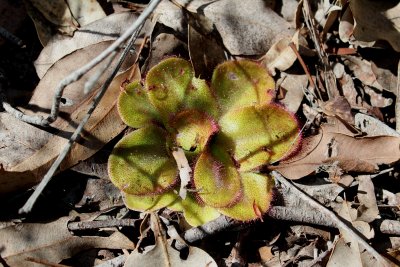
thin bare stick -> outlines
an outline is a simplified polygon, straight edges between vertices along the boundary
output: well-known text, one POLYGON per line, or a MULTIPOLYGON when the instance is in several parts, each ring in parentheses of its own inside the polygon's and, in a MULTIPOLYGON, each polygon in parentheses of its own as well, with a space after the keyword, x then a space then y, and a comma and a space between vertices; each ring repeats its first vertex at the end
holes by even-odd
POLYGON ((93 90, 97 80, 98 80, 111 65, 117 55, 117 51, 114 51, 110 54, 109 59, 104 65, 100 67, 100 68, 93 76, 89 77, 85 84, 84 83, 84 88, 83 93, 86 94, 87 94, 93 90))
POLYGON ((312 88, 313 89, 317 90, 317 88, 313 79, 312 78, 308 68, 297 50, 297 49, 294 43, 292 42, 290 42, 289 45, 291 49, 292 49, 300 63, 304 71, 307 76, 309 81, 312 88))
POLYGON ((335 222, 336 226, 342 230, 347 232, 351 237, 358 241, 359 244, 363 246, 366 251, 370 253, 381 265, 379 266, 390 266, 387 260, 382 256, 359 235, 355 231, 352 227, 348 226, 344 221, 333 212, 329 210, 324 206, 303 192, 299 189, 292 183, 291 183, 279 173, 276 171, 272 171, 271 173, 274 178, 287 187, 293 189, 293 192, 297 194, 300 198, 307 202, 311 208, 314 208, 325 214, 328 217, 334 222, 335 222))
POLYGON ((112 219, 112 220, 90 221, 73 222, 69 222, 67 226, 70 231, 86 230, 103 228, 118 227, 133 227, 135 226, 135 222, 137 222, 137 219, 112 219))
POLYGON ((152 0, 147 7, 133 24, 112 44, 95 58, 85 65, 67 76, 59 83, 55 90, 51 112, 47 118, 40 116, 30 116, 26 115, 21 112, 14 112, 10 113, 22 121, 38 125, 47 126, 56 120, 58 116, 60 105, 61 100, 64 89, 70 84, 78 80, 85 74, 94 67, 108 57, 111 53, 115 51, 135 32, 137 32, 138 28, 141 26, 154 10, 161 1, 162 0, 152 0))
POLYGON ((79 136, 88 120, 100 101, 109 86, 116 75, 117 75, 118 71, 129 52, 135 41, 140 31, 138 31, 133 35, 132 35, 127 46, 124 50, 119 60, 117 65, 114 70, 111 74, 107 79, 99 91, 94 98, 92 103, 87 113, 78 126, 62 151, 52 165, 40 183, 25 204, 19 211, 20 214, 25 213, 29 213, 32 209, 39 196, 53 176, 62 162, 69 152, 71 150, 72 146, 79 136))

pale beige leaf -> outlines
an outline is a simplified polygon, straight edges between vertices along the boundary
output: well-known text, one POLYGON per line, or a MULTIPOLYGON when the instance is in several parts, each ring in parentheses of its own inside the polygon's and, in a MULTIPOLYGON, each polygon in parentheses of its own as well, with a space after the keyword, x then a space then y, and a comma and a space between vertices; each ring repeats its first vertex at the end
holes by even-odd
POLYGON ((71 12, 73 16, 78 22, 81 26, 83 26, 95 21, 103 18, 107 16, 106 15, 99 3, 97 1, 77 0, 66 0, 66 1, 71 12))
MULTIPOLYGON (((13 136, 13 133, 25 128, 31 128, 24 123, 12 124, 16 121, 2 119, 1 134, 10 136, 7 143, 3 143, 0 150, 8 152, 7 157, 2 157, 0 163, 3 167, 0 178, 0 194, 29 186, 38 182, 66 144, 69 137, 86 113, 91 103, 91 99, 103 83, 105 78, 104 76, 97 81, 95 89, 91 94, 83 95, 84 84, 90 75, 97 71, 96 67, 77 82, 66 87, 64 98, 73 105, 61 107, 60 117, 52 124, 54 135, 42 133, 37 130, 13 136), (8 129, 15 127, 10 134, 8 129), (21 158, 21 151, 25 152, 21 158)), ((86 125, 83 133, 78 143, 74 144, 71 151, 61 165, 60 170, 64 170, 89 157, 123 130, 126 126, 119 117, 116 106, 116 99, 120 92, 120 87, 128 75, 129 69, 115 78, 86 125)), ((83 64, 102 51, 108 46, 109 42, 103 42, 77 51, 64 58, 55 64, 41 81, 36 89, 28 106, 25 111, 30 114, 42 114, 46 115, 50 108, 52 101, 53 90, 61 79, 79 66, 83 64)), ((108 74, 113 70, 112 66, 107 70, 108 74)))
POLYGON ((124 267, 165 267, 169 266, 180 267, 194 266, 203 267, 217 267, 216 262, 203 250, 199 248, 193 246, 189 247, 189 252, 188 256, 186 260, 182 260, 180 257, 180 252, 169 246, 166 247, 166 250, 163 250, 159 244, 151 250, 144 254, 139 253, 137 250, 133 251, 128 257, 125 263, 124 267))
POLYGON ((348 42, 350 39, 353 33, 354 25, 354 20, 353 15, 350 8, 348 7, 346 7, 340 19, 338 31, 339 31, 339 35, 340 39, 344 42, 348 42))
POLYGON ((334 248, 328 261, 326 266, 329 267, 341 267, 346 266, 363 267, 361 261, 359 254, 358 254, 353 250, 352 250, 343 238, 339 238, 339 239, 336 243, 334 248))
POLYGON ((398 52, 400 51, 400 21, 398 17, 400 13, 400 3, 396 0, 379 1, 365 0, 357 0, 355 1, 349 1, 350 7, 356 22, 353 34, 357 40, 365 42, 372 42, 378 40, 385 40, 389 42, 393 48, 398 52))
POLYGON ((319 135, 304 139, 306 145, 300 149, 298 154, 276 166, 272 166, 269 168, 280 171, 286 177, 290 179, 298 179, 315 172, 319 170, 323 170, 330 166, 334 165, 339 167, 345 172, 362 172, 373 173, 377 171, 380 164, 392 164, 396 162, 400 159, 400 137, 383 136, 358 138, 343 134, 324 131, 324 126, 322 126, 322 130, 319 135))
POLYGON ((39 56, 34 63, 39 78, 42 78, 51 66, 57 61, 63 57, 77 50, 103 41, 114 40, 124 32, 136 19, 137 15, 131 12, 123 12, 121 13, 113 14, 83 27, 76 31, 73 36, 57 35, 53 36, 41 52, 39 56))
MULTIPOLYGON (((207 0, 193 1, 182 0, 177 1, 192 12, 201 12, 213 23, 215 28, 219 33, 226 48, 234 55, 260 55, 265 54, 274 43, 283 38, 293 36, 294 30, 288 22, 269 8, 265 1, 259 0, 223 0, 217 1, 207 0)), ((179 31, 184 29, 182 22, 182 12, 177 7, 167 3, 163 3, 157 9, 155 13, 160 15, 159 20, 166 25, 179 31)))
POLYGON ((286 37, 281 39, 272 45, 272 46, 268 51, 262 58, 262 64, 265 65, 269 72, 270 72, 274 77, 276 73, 275 69, 282 71, 284 71, 291 67, 296 60, 297 60, 297 56, 289 45, 292 41, 295 45, 297 50, 299 50, 299 38, 301 38, 299 35, 299 31, 295 31, 297 32, 291 37, 286 37))
POLYGON ((44 260, 49 262, 58 263, 64 259, 69 258, 81 251, 91 248, 126 249, 134 249, 134 244, 126 237, 122 233, 116 232, 108 237, 100 237, 96 236, 82 237, 72 235, 67 228, 67 222, 72 219, 68 217, 62 217, 56 221, 47 223, 24 223, 8 227, 0 230, 0 242, 2 248, 0 254, 2 259, 10 266, 16 267, 33 266, 43 266, 26 260, 29 258, 44 260))
POLYGON ((372 69, 371 63, 359 57, 353 56, 347 55, 349 56, 343 56, 345 65, 352 71, 353 71, 355 77, 359 79, 363 84, 371 86, 381 90, 383 89, 381 85, 378 83, 377 78, 375 74, 372 69))
POLYGON ((357 210, 358 216, 357 220, 363 221, 369 223, 381 217, 379 215, 379 210, 377 205, 377 201, 375 195, 374 185, 372 182, 370 175, 360 175, 358 178, 359 183, 358 188, 357 197, 359 201, 360 205, 357 210))
POLYGON ((278 96, 279 102, 283 104, 290 112, 296 113, 300 106, 304 96, 304 90, 307 86, 308 82, 308 79, 306 75, 286 74, 282 74, 282 78, 277 81, 277 84, 279 84, 279 88, 281 92, 282 96, 278 96))
POLYGON ((384 135, 389 136, 393 136, 400 137, 400 134, 396 131, 383 122, 371 116, 361 113, 357 113, 355 116, 355 124, 359 129, 365 133, 367 133, 369 137, 376 136, 380 136, 384 135))

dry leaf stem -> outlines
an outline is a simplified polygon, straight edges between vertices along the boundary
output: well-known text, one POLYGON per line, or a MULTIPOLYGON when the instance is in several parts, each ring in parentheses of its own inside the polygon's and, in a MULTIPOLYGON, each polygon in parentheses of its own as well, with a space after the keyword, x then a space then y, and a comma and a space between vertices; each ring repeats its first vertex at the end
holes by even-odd
POLYGON ((132 35, 130 40, 119 59, 118 63, 114 70, 111 74, 107 79, 99 91, 94 98, 90 107, 87 113, 78 126, 69 140, 67 144, 52 165, 42 180, 28 200, 25 204, 19 211, 19 213, 29 213, 32 209, 37 199, 46 186, 53 176, 58 169, 61 163, 70 151, 74 143, 80 135, 84 127, 87 122, 103 96, 114 78, 117 75, 118 71, 129 52, 135 41, 140 31, 136 31, 136 33, 132 35))
POLYGON ((282 175, 275 171, 272 171, 271 175, 272 174, 275 179, 285 186, 293 189, 293 191, 296 195, 308 203, 311 208, 314 208, 323 213, 333 221, 336 225, 336 227, 341 229, 346 232, 353 238, 358 241, 359 244, 363 246, 365 250, 377 260, 381 265, 379 266, 390 266, 388 262, 371 246, 358 234, 356 232, 353 228, 348 225, 333 212, 329 210, 324 206, 316 201, 312 198, 303 192, 294 185, 287 180, 282 175))
POLYGON ((62 95, 65 88, 70 84, 78 80, 85 74, 109 56, 110 54, 119 49, 123 43, 137 31, 154 10, 161 1, 162 0, 152 0, 147 7, 141 14, 135 22, 112 44, 95 58, 85 65, 77 70, 70 74, 62 80, 60 82, 55 90, 53 102, 50 115, 46 118, 39 116, 29 116, 14 108, 9 105, 4 105, 6 103, 3 103, 3 108, 9 113, 21 120, 28 123, 44 126, 48 126, 48 125, 56 120, 58 116, 62 95))

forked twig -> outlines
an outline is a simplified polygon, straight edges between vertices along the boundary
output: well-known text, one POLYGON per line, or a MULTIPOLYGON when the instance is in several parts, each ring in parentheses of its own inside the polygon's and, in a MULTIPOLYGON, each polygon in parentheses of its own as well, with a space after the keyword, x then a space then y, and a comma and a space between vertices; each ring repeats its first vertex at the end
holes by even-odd
POLYGON ((70 151, 72 146, 79 136, 88 120, 102 98, 106 91, 109 86, 118 72, 123 62, 128 54, 136 39, 139 33, 140 29, 138 29, 135 34, 132 35, 130 40, 119 59, 118 63, 113 72, 109 76, 99 91, 94 98, 92 103, 87 113, 78 126, 75 130, 73 134, 66 145, 52 165, 38 186, 35 191, 30 197, 23 207, 19 211, 19 213, 29 213, 32 209, 39 196, 53 176, 61 163, 70 151))
POLYGON ((52 108, 50 114, 46 118, 42 116, 31 116, 27 115, 16 109, 11 107, 8 103, 2 103, 5 110, 17 118, 25 122, 29 123, 43 126, 47 126, 56 120, 58 116, 62 95, 65 88, 70 84, 78 80, 90 70, 101 62, 105 59, 112 53, 118 49, 133 33, 137 31, 154 10, 161 1, 162 0, 152 0, 147 7, 141 14, 138 18, 117 40, 95 58, 85 65, 70 74, 61 81, 56 88, 53 100, 52 108))

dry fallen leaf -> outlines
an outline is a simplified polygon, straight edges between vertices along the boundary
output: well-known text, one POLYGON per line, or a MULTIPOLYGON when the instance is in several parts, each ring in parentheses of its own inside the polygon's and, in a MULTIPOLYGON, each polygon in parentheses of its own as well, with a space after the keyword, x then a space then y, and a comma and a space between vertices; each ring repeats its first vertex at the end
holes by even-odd
MULTIPOLYGON (((39 181, 53 161, 58 155, 68 141, 69 136, 86 113, 91 103, 91 99, 105 80, 104 76, 97 81, 94 91, 86 96, 82 92, 88 77, 97 71, 95 68, 77 82, 67 87, 64 96, 65 102, 73 105, 61 107, 60 117, 52 124, 54 135, 43 133, 37 131, 27 132, 23 135, 14 133, 29 126, 24 123, 17 123, 13 120, 3 120, 0 130, 2 135, 9 136, 9 143, 3 143, 0 152, 8 156, 1 158, 0 193, 5 193, 32 185, 39 181), (30 140, 29 144, 26 140, 30 140)), ((61 165, 60 170, 64 170, 89 157, 123 130, 126 126, 119 117, 115 103, 120 90, 120 86, 129 74, 129 69, 115 78, 88 122, 80 139, 73 147, 70 153, 61 165)), ((84 64, 94 56, 103 51, 110 43, 103 42, 76 51, 54 64, 41 81, 36 89, 28 106, 25 111, 30 114, 47 114, 51 105, 53 92, 49 89, 54 89, 60 80, 79 66, 84 64)), ((114 69, 110 67, 107 72, 109 73, 114 69)))
POLYGON ((47 223, 26 223, 18 224, 14 226, 10 226, 0 230, 0 242, 1 246, 0 253, 2 259, 10 266, 16 267, 21 266, 41 266, 43 265, 32 263, 26 259, 31 258, 38 260, 44 260, 54 263, 58 263, 62 260, 70 257, 81 251, 93 248, 124 249, 134 249, 134 245, 129 239, 119 232, 115 232, 111 236, 107 237, 92 236, 84 237, 75 236, 70 233, 67 227, 67 222, 72 219, 68 217, 62 217, 55 221, 47 223))
POLYGON ((51 37, 57 32, 68 35, 72 36, 74 31, 78 28, 79 25, 75 18, 73 17, 71 12, 66 1, 62 0, 46 1, 36 0, 25 0, 24 3, 29 15, 33 21, 39 38, 43 46, 45 46, 51 37))
POLYGON ((277 98, 290 112, 296 113, 300 106, 304 96, 304 89, 307 88, 308 80, 307 76, 304 73, 303 75, 287 74, 286 73, 281 75, 282 77, 276 82, 279 86, 279 92, 277 98))
POLYGON ((355 116, 355 125, 362 131, 368 134, 368 136, 380 136, 384 135, 389 136, 393 136, 400 137, 400 133, 399 133, 395 130, 387 125, 383 122, 375 118, 361 113, 357 113, 355 116))
POLYGON ((381 217, 379 215, 379 210, 377 205, 377 201, 375 195, 374 185, 372 182, 370 175, 362 175, 358 177, 359 184, 358 187, 358 191, 357 195, 360 205, 357 210, 358 215, 357 220, 363 221, 369 223, 381 217))
MULTIPOLYGON (((74 0, 66 0, 66 1, 71 12, 73 16, 78 22, 80 26, 83 26, 105 17, 106 17, 106 15, 100 4, 96 1, 74 0)), ((44 2, 46 1, 41 1, 44 2)))
POLYGON ((381 85, 377 82, 377 79, 374 72, 372 71, 372 67, 370 62, 359 57, 353 56, 343 56, 345 65, 352 71, 353 71, 355 77, 359 79, 363 84, 371 86, 381 90, 383 89, 381 85))
POLYGON ((75 32, 74 36, 56 35, 51 38, 45 47, 44 47, 39 56, 34 63, 39 78, 43 78, 48 69, 57 61, 67 55, 77 50, 103 41, 114 40, 124 32, 137 18, 137 14, 130 12, 123 12, 121 13, 113 14, 90 24, 82 27, 75 32))
POLYGON ((162 230, 162 226, 156 214, 151 213, 151 222, 156 240, 155 246, 153 246, 143 253, 139 253, 138 250, 134 250, 128 257, 123 267, 134 267, 138 266, 143 267, 165 267, 169 266, 180 267, 192 266, 207 267, 217 267, 217 265, 213 258, 201 249, 195 247, 189 246, 187 258, 185 260, 181 259, 179 251, 172 248, 171 241, 167 241, 164 231, 162 230))
POLYGON ((216 66, 226 60, 224 50, 215 40, 203 35, 197 31, 189 25, 188 32, 188 48, 190 57, 196 76, 206 80, 211 80, 212 73, 216 66))
POLYGON ((348 1, 355 20, 354 36, 358 41, 371 42, 378 40, 387 40, 395 50, 400 53, 400 21, 398 17, 400 13, 400 3, 396 0, 379 1, 363 0, 359 0, 355 1, 348 1))
MULTIPOLYGON (((328 261, 327 266, 331 267, 342 266, 349 266, 372 267, 377 266, 378 262, 371 256, 359 245, 358 241, 346 232, 339 229, 341 233, 341 236, 337 242, 328 261)), ((354 218, 356 211, 355 209, 351 208, 351 204, 344 200, 342 207, 338 213, 341 217, 349 222, 362 234, 369 239, 374 237, 374 233, 373 228, 370 227, 368 223, 362 221, 358 221, 354 218)))
POLYGON ((262 58, 261 63, 267 68, 271 75, 275 76, 276 74, 275 68, 281 71, 284 71, 291 67, 297 59, 297 57, 293 50, 289 45, 292 41, 295 45, 297 50, 299 50, 299 46, 301 41, 303 41, 303 37, 299 35, 299 30, 291 37, 286 37, 281 39, 272 45, 272 46, 268 51, 262 58))
MULTIPOLYGON (((259 0, 224 0, 216 1, 210 0, 194 1, 180 0, 179 3, 193 13, 197 12, 202 14, 211 21, 221 37, 224 44, 231 54, 236 55, 260 55, 265 54, 274 43, 285 37, 293 37, 294 31, 289 23, 268 7, 265 1, 259 0)), ((167 2, 163 2, 158 7, 155 13, 159 15, 159 21, 164 24, 182 33, 186 29, 182 25, 183 17, 182 13, 177 6, 167 2)))
POLYGON ((317 171, 329 169, 329 167, 336 166, 345 172, 362 172, 373 173, 377 171, 380 164, 392 164, 400 159, 400 138, 396 137, 388 136, 369 137, 359 138, 335 132, 331 132, 322 124, 322 131, 317 135, 305 139, 304 144, 298 153, 293 157, 285 161, 276 166, 272 166, 269 168, 276 170, 289 179, 299 179, 317 171))

